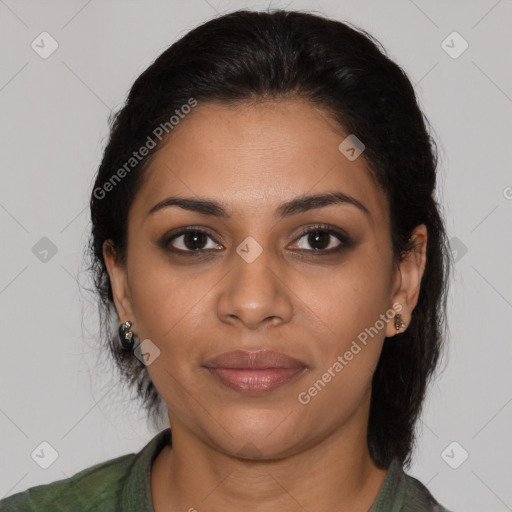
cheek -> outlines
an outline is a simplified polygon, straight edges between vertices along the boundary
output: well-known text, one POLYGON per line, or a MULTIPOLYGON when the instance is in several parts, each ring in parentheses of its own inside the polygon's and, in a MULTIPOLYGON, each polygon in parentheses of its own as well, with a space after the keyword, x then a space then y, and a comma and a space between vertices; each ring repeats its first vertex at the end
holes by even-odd
MULTIPOLYGON (((378 258, 371 254, 360 251, 358 255, 326 276, 315 279, 306 276, 300 286, 302 290, 301 297, 312 312, 330 328, 332 338, 338 341, 339 348, 375 324, 381 314, 385 313, 389 303, 390 295, 390 279, 389 272, 378 258)), ((378 327, 383 328, 379 322, 378 327)))
POLYGON ((328 324, 332 336, 326 337, 311 334, 312 339, 316 339, 316 364, 297 396, 299 403, 305 404, 320 415, 325 413, 319 412, 329 410, 334 422, 342 422, 352 415, 361 405, 371 389, 372 378, 380 356, 385 337, 386 322, 380 316, 385 313, 383 296, 374 289, 374 294, 368 292, 369 288, 360 287, 362 282, 355 277, 354 286, 349 286, 348 281, 338 288, 337 302, 333 300, 325 301, 330 304, 329 311, 324 304, 323 313, 329 320, 328 324))
MULTIPOLYGON (((339 267, 329 278, 316 281, 323 293, 318 293, 319 287, 312 288, 310 283, 303 291, 307 306, 321 322, 317 322, 318 327, 326 336, 316 335, 316 350, 318 359, 310 380, 311 385, 318 381, 316 388, 329 387, 331 392, 323 393, 324 397, 321 401, 339 400, 342 396, 346 403, 354 399, 355 404, 371 383, 372 376, 378 361, 385 337, 387 323, 392 321, 392 314, 388 310, 389 296, 389 273, 378 256, 369 251, 365 253, 361 250, 360 257, 354 259, 344 267, 339 267)), ((311 333, 311 323, 309 327, 311 333)))
POLYGON ((157 346, 160 352, 159 359, 147 368, 156 384, 164 379, 163 389, 168 388, 174 378, 180 379, 192 368, 197 369, 208 343, 208 337, 211 333, 212 317, 214 311, 212 302, 215 292, 215 286, 219 279, 217 274, 198 271, 193 265, 174 266, 155 250, 133 251, 128 270, 131 284, 132 305, 137 324, 137 333, 140 340, 149 339, 157 346))
POLYGON ((130 283, 131 301, 135 316, 140 329, 145 331, 145 337, 161 338, 163 334, 170 331, 176 324, 180 323, 198 300, 207 291, 202 289, 208 285, 198 274, 185 266, 181 267, 173 266, 159 249, 148 247, 133 250, 130 254, 131 258, 128 262, 128 272, 130 283))
POLYGON ((195 388, 196 376, 191 370, 197 371, 204 347, 208 309, 212 307, 208 299, 208 291, 215 285, 215 280, 205 279, 204 275, 193 275, 191 271, 181 272, 160 258, 146 259, 133 257, 133 272, 131 279, 132 303, 138 326, 137 331, 140 340, 149 339, 159 348, 158 356, 146 367, 151 379, 162 398, 174 412, 184 420, 194 421, 194 415, 201 412, 190 407, 191 396, 195 396, 197 392, 195 388))

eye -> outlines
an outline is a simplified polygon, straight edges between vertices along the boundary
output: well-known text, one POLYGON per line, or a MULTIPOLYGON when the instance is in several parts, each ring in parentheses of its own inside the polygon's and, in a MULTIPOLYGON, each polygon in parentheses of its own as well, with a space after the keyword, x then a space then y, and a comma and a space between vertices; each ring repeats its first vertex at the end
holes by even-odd
POLYGON ((189 227, 169 237, 165 238, 162 242, 164 246, 174 252, 189 253, 199 253, 206 251, 222 249, 220 245, 215 242, 209 233, 199 228, 189 227))
MULTIPOLYGON (((333 228, 327 225, 321 224, 303 230, 299 237, 291 248, 317 255, 332 254, 351 246, 351 241, 346 233, 333 228)), ((182 255, 192 256, 222 250, 223 246, 217 243, 208 232, 198 227, 190 226, 170 235, 164 236, 160 243, 164 250, 176 253, 182 255)))
POLYGON ((325 225, 317 225, 302 232, 296 243, 299 250, 303 250, 308 252, 321 253, 331 253, 336 252, 350 245, 350 240, 346 234, 325 225), (313 249, 308 249, 308 245, 313 249))

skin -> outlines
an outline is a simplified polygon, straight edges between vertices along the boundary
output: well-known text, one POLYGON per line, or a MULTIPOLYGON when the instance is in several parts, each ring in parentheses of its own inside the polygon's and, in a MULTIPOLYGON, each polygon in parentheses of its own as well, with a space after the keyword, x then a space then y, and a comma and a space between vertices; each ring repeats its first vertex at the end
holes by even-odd
POLYGON ((381 487, 387 471, 377 468, 370 457, 366 440, 372 376, 384 342, 393 344, 396 331, 391 319, 306 406, 297 401, 299 393, 308 390, 350 347, 353 340, 396 303, 400 303, 403 322, 408 325, 419 294, 426 257, 427 230, 423 224, 414 230, 415 250, 393 265, 387 198, 368 172, 363 156, 351 162, 337 148, 346 136, 327 114, 301 99, 285 99, 233 106, 201 103, 179 124, 151 163, 143 184, 129 210, 127 259, 121 264, 107 240, 104 254, 120 321, 130 320, 140 340, 150 339, 161 352, 146 368, 168 408, 174 446, 164 448, 152 465, 151 488, 156 512, 180 510, 239 511, 251 503, 251 511, 279 510, 285 512, 309 510, 368 511, 381 487), (222 385, 202 367, 206 359, 234 349, 281 351, 304 362, 308 368, 300 375, 272 391, 256 396, 244 395, 222 385), (280 204, 301 196, 339 190, 363 203, 369 214, 350 204, 336 204, 310 210, 280 219, 275 213, 280 204), (147 214, 156 203, 170 196, 214 199, 224 206, 231 218, 221 218, 172 206, 147 214), (332 234, 322 247, 342 246, 341 252, 324 255, 302 228, 314 228, 319 222, 346 231, 353 243, 346 247, 332 234), (167 250, 158 243, 165 235, 187 226, 199 226, 211 235, 185 246, 186 235, 173 240, 167 250), (235 250, 250 235, 264 251, 248 264, 235 250), (187 256, 170 252, 170 248, 204 247, 209 252, 187 256))

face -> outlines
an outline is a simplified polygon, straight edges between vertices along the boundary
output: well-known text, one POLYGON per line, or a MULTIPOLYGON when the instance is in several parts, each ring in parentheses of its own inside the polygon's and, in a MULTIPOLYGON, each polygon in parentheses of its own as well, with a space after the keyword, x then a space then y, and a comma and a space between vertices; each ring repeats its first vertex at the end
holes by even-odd
MULTIPOLYGON (((104 251, 120 321, 131 320, 140 341, 150 340, 147 371, 167 406, 174 439, 190 434, 215 450, 237 455, 250 445, 261 457, 276 458, 299 452, 343 429, 366 432, 372 376, 386 336, 394 336, 393 305, 407 323, 417 299, 424 262, 424 251, 397 266, 393 264, 388 204, 361 157, 350 161, 338 148, 346 136, 326 114, 300 99, 234 105, 199 104, 174 130, 149 167, 143 183, 129 210, 127 259, 121 266, 109 251, 104 251), (250 351, 272 350, 293 358, 299 367, 292 371, 268 370, 252 378, 257 370, 226 370, 236 385, 225 385, 220 371, 204 367, 214 356, 235 350, 250 351), (338 194, 338 201, 309 200, 305 197, 338 194), (195 200, 181 205, 161 203, 169 197, 195 200), (285 380, 274 387, 254 389, 256 384, 285 380)), ((426 233, 420 229, 417 234, 425 246, 426 233)))

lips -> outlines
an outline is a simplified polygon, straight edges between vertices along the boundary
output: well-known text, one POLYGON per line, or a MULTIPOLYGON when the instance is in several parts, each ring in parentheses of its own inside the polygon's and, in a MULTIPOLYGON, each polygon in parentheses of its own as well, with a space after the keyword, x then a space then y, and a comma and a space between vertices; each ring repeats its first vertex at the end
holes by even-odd
POLYGON ((272 390, 282 385, 302 373, 307 367, 304 363, 294 358, 278 352, 266 350, 255 352, 238 350, 227 352, 210 359, 203 365, 211 375, 218 379, 221 383, 241 393, 256 394, 272 390))

